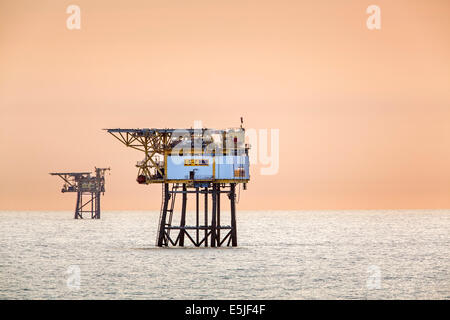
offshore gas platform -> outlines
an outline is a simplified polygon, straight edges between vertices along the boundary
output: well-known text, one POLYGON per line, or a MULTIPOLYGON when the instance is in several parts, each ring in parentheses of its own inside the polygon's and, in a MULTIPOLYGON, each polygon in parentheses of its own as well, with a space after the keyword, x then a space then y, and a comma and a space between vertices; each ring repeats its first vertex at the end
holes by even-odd
POLYGON ((62 193, 71 192, 76 192, 77 196, 74 219, 83 219, 83 213, 89 213, 92 219, 100 219, 101 214, 100 199, 101 194, 104 194, 105 190, 105 171, 110 170, 110 168, 95 168, 95 176, 91 176, 92 172, 58 172, 50 173, 50 175, 55 175, 60 177, 65 182, 61 190, 62 193))
POLYGON ((236 186, 242 184, 244 191, 250 178, 249 173, 249 159, 248 155, 249 145, 245 144, 245 130, 242 125, 241 117, 241 127, 221 130, 204 128, 196 129, 157 129, 153 128, 141 129, 104 129, 126 146, 144 152, 144 159, 136 164, 138 169, 137 182, 141 184, 153 184, 158 183, 162 185, 162 200, 156 242, 156 246, 184 246, 187 238, 195 247, 206 246, 204 247, 237 246, 236 207, 236 186), (229 224, 224 224, 224 214, 221 210, 221 194, 227 195, 230 202, 229 224), (181 196, 181 209, 179 213, 179 225, 174 222, 175 201, 177 194, 181 196), (187 205, 188 195, 195 196, 195 213, 187 216, 187 205), (203 218, 200 217, 200 206, 202 206, 203 218), (211 213, 207 211, 210 206, 211 213), (205 200, 200 200, 201 195, 205 200))

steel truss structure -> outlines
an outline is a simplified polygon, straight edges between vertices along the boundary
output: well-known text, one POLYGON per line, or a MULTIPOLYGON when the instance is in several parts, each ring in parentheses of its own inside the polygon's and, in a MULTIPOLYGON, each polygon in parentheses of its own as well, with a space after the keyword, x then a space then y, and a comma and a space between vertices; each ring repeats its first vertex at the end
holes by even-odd
POLYGON ((235 203, 236 193, 236 183, 224 184, 215 183, 199 185, 173 184, 171 189, 169 184, 165 183, 162 188, 163 192, 162 206, 159 221, 156 243, 157 246, 185 246, 185 240, 189 240, 196 247, 204 246, 206 247, 237 246, 236 209, 235 203), (195 196, 195 219, 193 219, 194 225, 186 225, 186 219, 187 203, 189 194, 195 196), (230 202, 230 217, 229 224, 222 224, 223 219, 221 211, 221 194, 226 194, 230 202), (174 225, 174 205, 177 194, 180 194, 182 198, 182 205, 180 215, 179 225, 174 225), (200 212, 201 201, 203 203, 202 218, 200 212), (211 212, 207 211, 211 205, 211 212), (199 198, 204 196, 204 200, 199 198))
POLYGON ((101 208, 100 204, 101 196, 105 191, 105 171, 110 170, 110 168, 95 168, 95 176, 91 176, 91 172, 58 172, 50 173, 50 175, 55 175, 60 177, 65 182, 61 190, 62 193, 71 192, 76 192, 77 196, 74 219, 83 219, 85 213, 90 215, 91 219, 100 219, 101 215, 101 208))

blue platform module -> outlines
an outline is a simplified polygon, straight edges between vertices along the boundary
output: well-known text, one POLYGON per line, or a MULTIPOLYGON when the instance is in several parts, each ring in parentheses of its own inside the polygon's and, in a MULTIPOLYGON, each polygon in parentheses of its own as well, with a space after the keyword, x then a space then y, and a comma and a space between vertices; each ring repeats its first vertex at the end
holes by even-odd
POLYGON ((221 155, 217 156, 209 155, 195 156, 197 155, 187 155, 185 156, 167 156, 167 179, 172 180, 189 180, 193 179, 198 180, 249 180, 249 160, 248 155, 226 156, 221 155))

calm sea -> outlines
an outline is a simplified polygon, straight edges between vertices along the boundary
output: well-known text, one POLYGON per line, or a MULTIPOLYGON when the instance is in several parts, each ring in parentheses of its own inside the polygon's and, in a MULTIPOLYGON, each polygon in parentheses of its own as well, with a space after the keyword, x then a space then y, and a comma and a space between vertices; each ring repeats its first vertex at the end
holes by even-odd
POLYGON ((282 211, 238 212, 238 248, 156 248, 154 244, 159 212, 103 212, 101 220, 73 220, 71 212, 0 212, 0 299, 228 299, 450 299, 450 210, 388 211, 282 211))

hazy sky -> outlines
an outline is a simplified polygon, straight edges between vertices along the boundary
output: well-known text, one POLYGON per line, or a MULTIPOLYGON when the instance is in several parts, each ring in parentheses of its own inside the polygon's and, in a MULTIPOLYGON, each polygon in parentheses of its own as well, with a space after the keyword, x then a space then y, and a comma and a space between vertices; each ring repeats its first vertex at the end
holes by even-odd
POLYGON ((250 188, 240 196, 239 209, 319 209, 450 208, 450 1, 379 0, 253 1, 240 0, 72 1, 0 0, 0 210, 72 210, 75 205, 75 194, 60 194, 61 180, 47 174, 52 171, 86 171, 98 166, 112 166, 102 209, 159 209, 161 197, 161 187, 137 185, 135 164, 143 155, 125 147, 100 129, 112 127, 191 127, 194 120, 201 120, 206 127, 224 128, 239 125, 239 116, 244 116, 247 128, 280 130, 280 169, 277 175, 261 176, 259 164, 252 166, 250 188), (66 9, 71 3, 81 7, 81 30, 68 30, 66 9), (374 3, 381 8, 381 30, 368 30, 366 8, 374 3))

